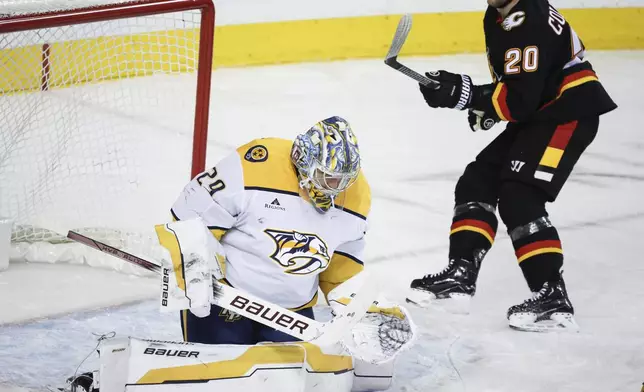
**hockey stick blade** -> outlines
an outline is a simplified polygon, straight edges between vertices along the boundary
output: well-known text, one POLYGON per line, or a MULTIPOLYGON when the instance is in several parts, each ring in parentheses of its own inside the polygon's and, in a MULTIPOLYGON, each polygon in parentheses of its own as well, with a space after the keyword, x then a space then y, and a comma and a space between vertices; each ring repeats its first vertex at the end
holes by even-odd
POLYGON ((406 14, 401 17, 399 22, 389 50, 384 60, 385 64, 426 86, 439 84, 435 81, 410 69, 399 62, 398 62, 397 58, 407 38, 412 26, 412 18, 411 14, 406 14))
MULTIPOLYGON (((323 344, 339 342, 343 337, 366 313, 376 296, 374 285, 368 285, 356 295, 355 302, 350 304, 332 320, 326 323, 322 323, 308 318, 297 313, 227 285, 223 285, 213 278, 213 290, 214 304, 235 313, 304 341, 309 341, 319 345, 323 344), (269 320, 261 315, 276 314, 269 320)), ((69 230, 67 237, 72 240, 159 274, 164 273, 162 266, 101 242, 69 230)))
POLYGON ((401 18, 398 24, 392 43, 388 52, 385 58, 385 63, 389 64, 390 60, 395 60, 399 54, 404 44, 411 29, 412 25, 412 16, 409 14, 404 14, 401 18))

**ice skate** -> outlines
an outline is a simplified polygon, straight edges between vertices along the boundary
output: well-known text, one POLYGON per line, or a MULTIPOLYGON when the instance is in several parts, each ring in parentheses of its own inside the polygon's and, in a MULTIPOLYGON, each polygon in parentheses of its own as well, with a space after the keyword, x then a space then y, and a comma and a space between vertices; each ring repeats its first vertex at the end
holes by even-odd
POLYGON ((534 332, 567 331, 574 332, 580 330, 574 318, 574 310, 572 304, 568 298, 563 277, 557 281, 544 283, 540 291, 534 293, 532 298, 528 299, 521 304, 509 307, 507 316, 510 327, 517 330, 534 332))
POLYGON ((439 273, 426 275, 422 278, 413 280, 411 284, 411 289, 407 297, 407 301, 421 307, 435 307, 443 309, 453 313, 460 313, 465 314, 469 313, 470 301, 476 290, 476 281, 481 262, 472 262, 462 258, 460 259, 451 259, 447 267, 439 273))

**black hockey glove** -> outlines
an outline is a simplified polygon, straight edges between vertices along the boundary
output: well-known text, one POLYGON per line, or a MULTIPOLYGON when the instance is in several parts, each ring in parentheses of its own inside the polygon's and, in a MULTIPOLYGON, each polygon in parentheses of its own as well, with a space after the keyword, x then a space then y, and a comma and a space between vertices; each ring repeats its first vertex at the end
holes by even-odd
POLYGON ((474 88, 471 79, 468 75, 455 74, 442 70, 435 72, 428 72, 425 74, 428 78, 437 82, 439 84, 431 84, 427 86, 420 84, 420 90, 429 106, 435 108, 453 108, 461 110, 468 109, 471 105, 474 88))
POLYGON ((469 109, 468 114, 468 120, 471 130, 475 132, 479 130, 487 131, 493 127, 500 119, 495 115, 489 115, 484 112, 472 109, 469 109))

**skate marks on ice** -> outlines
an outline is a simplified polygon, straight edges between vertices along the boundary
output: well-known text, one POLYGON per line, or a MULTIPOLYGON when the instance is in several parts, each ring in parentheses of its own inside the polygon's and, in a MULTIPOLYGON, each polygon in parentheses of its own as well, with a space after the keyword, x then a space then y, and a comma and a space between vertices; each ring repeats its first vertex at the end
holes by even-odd
POLYGON ((452 328, 453 323, 459 323, 464 320, 462 315, 454 315, 439 311, 415 308, 410 305, 408 309, 419 327, 419 336, 415 346, 410 350, 399 357, 396 367, 396 372, 391 390, 397 392, 420 392, 430 391, 453 392, 466 392, 466 383, 462 370, 472 366, 477 366, 484 358, 481 348, 475 340, 462 336, 452 328))
MULTIPOLYGON (((620 164, 629 167, 636 168, 640 168, 644 167, 644 162, 632 156, 633 155, 626 152, 623 154, 618 156, 611 153, 607 153, 594 151, 586 151, 585 153, 587 157, 606 163, 606 162, 610 163, 611 168, 616 164, 620 164)), ((636 147, 636 145, 631 145, 625 144, 624 148, 625 147, 629 147, 635 151, 636 149, 635 154, 641 154, 643 147, 636 147)))
POLYGON ((419 310, 411 308, 412 315, 421 327, 419 340, 414 348, 400 357, 392 391, 401 392, 431 391, 452 392, 488 392, 513 391, 532 392, 555 391, 582 392, 591 390, 622 392, 639 389, 638 377, 644 364, 643 359, 634 357, 626 362, 622 356, 628 356, 627 351, 616 349, 615 342, 608 339, 598 339, 597 333, 589 328, 577 333, 526 333, 509 329, 503 317, 491 317, 485 312, 476 312, 466 316, 449 314, 439 310, 419 310), (614 366, 606 366, 612 362, 614 366))
POLYGON ((373 198, 385 200, 385 201, 398 204, 403 205, 409 208, 414 208, 432 213, 437 213, 441 214, 445 212, 445 211, 432 206, 425 202, 421 202, 413 200, 397 195, 387 194, 383 192, 377 190, 372 193, 373 198))
MULTIPOLYGON (((602 179, 613 179, 617 181, 625 180, 632 181, 640 182, 644 182, 644 176, 640 175, 624 174, 609 173, 593 172, 576 172, 574 177, 586 177, 602 179)), ((607 186, 610 184, 601 184, 607 186)), ((644 167, 644 164, 641 166, 644 167)))
MULTIPOLYGON (((88 265, 19 262, 13 263, 9 269, 0 273, 0 325, 19 324, 49 317, 57 317, 75 312, 107 308, 120 304, 133 303, 146 299, 156 298, 158 294, 158 281, 144 276, 125 275, 130 272, 124 269, 122 273, 88 265)), ((98 260, 88 259, 87 263, 91 265, 100 265, 98 260)), ((2 354, 0 350, 0 368, 2 363, 2 354)))
POLYGON ((4 386, 0 384, 0 392, 33 392, 28 389, 20 387, 14 386, 4 386))
POLYGON ((98 365, 97 356, 93 350, 97 343, 98 336, 114 332, 119 336, 128 336, 172 340, 181 340, 181 334, 178 314, 160 314, 157 301, 147 301, 135 305, 78 313, 54 319, 42 320, 27 324, 0 326, 0 391, 9 387, 21 387, 36 391, 46 391, 48 387, 56 387, 64 385, 65 379, 73 374, 83 359, 89 355, 88 359, 78 371, 89 370, 98 365))

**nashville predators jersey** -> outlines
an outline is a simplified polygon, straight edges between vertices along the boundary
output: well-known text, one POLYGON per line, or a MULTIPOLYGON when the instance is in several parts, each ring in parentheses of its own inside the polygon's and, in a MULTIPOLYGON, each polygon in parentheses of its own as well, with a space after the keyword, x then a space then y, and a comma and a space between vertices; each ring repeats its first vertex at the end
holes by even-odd
POLYGON ((513 7, 504 19, 494 7, 488 7, 484 20, 484 29, 488 60, 495 85, 493 95, 474 105, 476 109, 495 114, 503 121, 516 122, 551 120, 565 122, 587 116, 601 115, 617 107, 605 90, 591 64, 586 60, 584 44, 570 24, 547 0, 521 0, 513 7))
POLYGON ((252 141, 223 159, 213 168, 196 176, 183 190, 170 210, 175 220, 185 220, 200 216, 222 244, 226 252, 225 279, 230 285, 287 308, 298 309, 314 306, 319 286, 325 294, 362 270, 367 218, 370 208, 370 189, 363 173, 351 187, 336 197, 336 207, 323 214, 317 212, 307 199, 307 194, 301 190, 295 169, 289 157, 293 141, 276 138, 266 138, 252 141))

